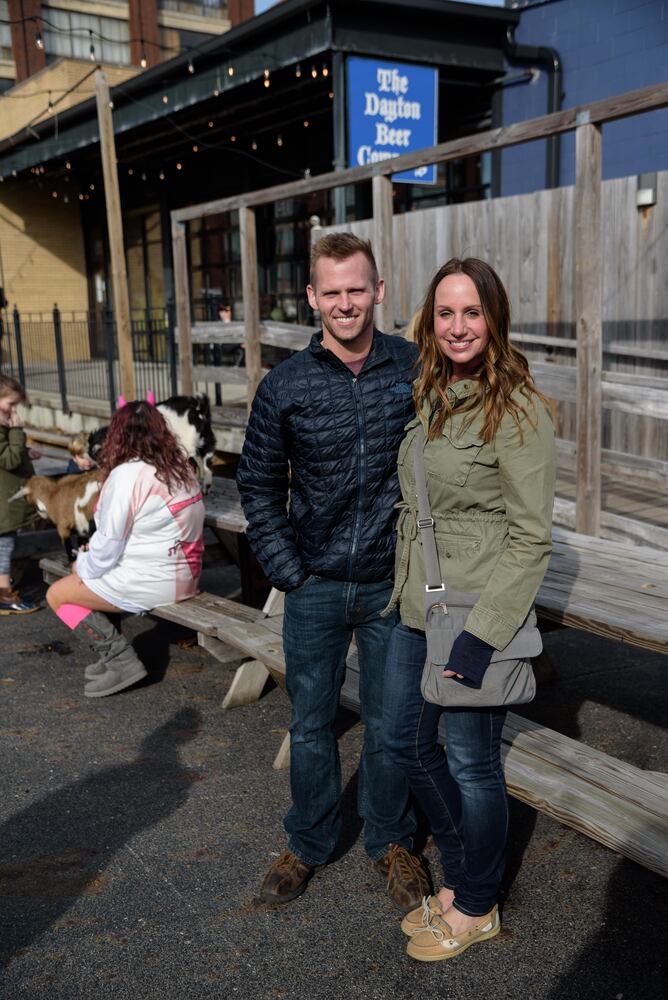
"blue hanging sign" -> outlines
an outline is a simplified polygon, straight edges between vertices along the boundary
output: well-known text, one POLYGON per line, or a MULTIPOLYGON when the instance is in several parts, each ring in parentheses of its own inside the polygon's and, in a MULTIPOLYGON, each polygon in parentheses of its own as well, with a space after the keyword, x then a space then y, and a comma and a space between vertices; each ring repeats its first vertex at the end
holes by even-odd
MULTIPOLYGON (((437 144, 438 98, 438 71, 433 68, 390 61, 348 57, 347 67, 348 166, 355 167, 392 158, 437 144)), ((430 165, 396 174, 392 178, 394 182, 436 184, 436 165, 430 165)))

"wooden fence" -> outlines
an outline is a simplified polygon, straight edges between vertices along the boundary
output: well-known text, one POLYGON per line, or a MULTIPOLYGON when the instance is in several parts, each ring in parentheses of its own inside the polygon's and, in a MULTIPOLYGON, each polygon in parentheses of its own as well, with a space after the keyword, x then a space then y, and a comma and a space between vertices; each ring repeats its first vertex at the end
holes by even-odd
MULTIPOLYGON (((604 417, 618 423, 621 433, 629 418, 668 418, 668 383, 656 374, 638 375, 621 371, 626 356, 638 359, 640 350, 650 353, 645 360, 660 365, 668 353, 653 346, 655 331, 645 324, 645 304, 654 297, 657 318, 666 315, 661 263, 665 258, 664 206, 660 215, 644 209, 634 229, 614 206, 632 198, 632 180, 612 182, 622 192, 610 206, 604 199, 600 165, 603 124, 668 106, 668 83, 438 145, 394 159, 172 211, 182 391, 192 392, 194 377, 206 378, 206 370, 193 371, 192 343, 240 339, 241 331, 190 323, 185 223, 191 219, 231 211, 239 212, 244 306, 245 373, 250 403, 261 377, 261 344, 278 341, 288 347, 302 345, 306 331, 259 322, 255 207, 371 179, 373 196, 373 243, 381 274, 395 275, 397 291, 378 308, 378 327, 388 330, 396 328, 397 306, 411 308, 407 289, 423 289, 406 254, 397 254, 412 226, 414 243, 420 243, 420 260, 430 261, 430 269, 447 258, 456 223, 469 225, 476 253, 497 263, 526 322, 537 326, 518 337, 530 350, 538 382, 553 399, 561 401, 565 432, 573 429, 577 467, 575 526, 580 533, 600 534, 602 460, 627 466, 639 461, 635 450, 601 449, 604 417), (516 145, 570 131, 576 134, 576 187, 526 196, 522 211, 513 210, 501 240, 491 220, 504 212, 504 199, 392 218, 392 173, 516 145), (611 321, 628 324, 634 335, 615 353, 606 352, 618 367, 603 371, 604 324, 604 287, 611 321), (628 282, 615 271, 607 249, 615 242, 628 249, 629 273, 635 273, 634 302, 627 301, 628 282), (535 356, 556 350, 559 364, 535 356), (518 265, 511 272, 501 259, 504 255, 518 265)), ((662 476, 664 463, 654 457, 651 472, 662 476)), ((457 253, 470 252, 460 233, 457 253)), ((652 451, 649 442, 636 451, 652 451)), ((665 197, 666 183, 662 176, 661 191, 665 197)))

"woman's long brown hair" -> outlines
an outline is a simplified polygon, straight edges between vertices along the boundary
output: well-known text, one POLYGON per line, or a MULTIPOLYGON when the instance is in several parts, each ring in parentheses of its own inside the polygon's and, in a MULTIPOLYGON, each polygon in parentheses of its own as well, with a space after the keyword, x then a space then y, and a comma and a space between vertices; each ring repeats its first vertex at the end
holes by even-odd
POLYGON ((138 459, 155 467, 157 479, 172 490, 182 486, 187 487, 196 484, 195 476, 181 447, 167 425, 160 411, 152 404, 142 401, 134 401, 126 404, 114 413, 99 454, 98 463, 107 474, 115 467, 125 462, 138 459))
POLYGON ((484 413, 482 437, 487 444, 493 441, 503 416, 509 412, 520 429, 520 416, 524 415, 533 426, 534 422, 523 405, 511 397, 517 389, 533 405, 537 396, 547 407, 547 401, 534 384, 526 357, 510 343, 510 306, 506 290, 494 269, 485 261, 471 257, 463 259, 452 258, 437 271, 430 284, 415 326, 415 339, 420 351, 421 372, 414 386, 414 397, 417 413, 428 427, 427 435, 430 440, 440 436, 453 408, 446 391, 453 374, 451 363, 442 351, 434 334, 434 302, 437 287, 446 276, 462 273, 471 279, 476 288, 489 333, 489 340, 477 375, 478 390, 460 412, 474 412, 482 406, 484 413))

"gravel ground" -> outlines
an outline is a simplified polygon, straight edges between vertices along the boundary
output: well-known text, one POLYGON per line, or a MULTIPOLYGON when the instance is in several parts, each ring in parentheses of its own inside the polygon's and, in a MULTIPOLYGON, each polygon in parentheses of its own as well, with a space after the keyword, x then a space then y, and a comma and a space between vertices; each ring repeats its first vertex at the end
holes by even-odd
MULTIPOLYGON (((337 861, 317 873, 305 895, 282 910, 267 910, 253 899, 263 872, 285 846, 281 820, 289 801, 289 776, 270 767, 288 722, 288 699, 273 687, 253 706, 224 713, 220 706, 236 665, 221 666, 192 644, 192 634, 149 619, 127 619, 124 626, 151 671, 148 682, 109 699, 84 700, 82 670, 89 658, 66 628, 45 609, 30 617, 0 619, 0 748, 0 995, 6 1000, 146 1000, 243 997, 336 1000, 437 997, 452 1000, 654 1000, 665 995, 668 903, 665 880, 514 801, 501 935, 451 962, 422 965, 406 957, 398 916, 362 848, 355 809, 356 769, 362 734, 357 717, 342 711, 340 721, 346 823, 337 861)), ((668 747, 663 726, 668 705, 665 658, 562 629, 545 637, 561 677, 543 687, 525 715, 649 770, 668 770, 668 747)), ((209 572, 206 587, 229 592, 237 585, 233 571, 209 572)), ((35 563, 25 564, 27 592, 42 594, 35 563)), ((439 866, 430 841, 425 850, 436 875, 439 866)))

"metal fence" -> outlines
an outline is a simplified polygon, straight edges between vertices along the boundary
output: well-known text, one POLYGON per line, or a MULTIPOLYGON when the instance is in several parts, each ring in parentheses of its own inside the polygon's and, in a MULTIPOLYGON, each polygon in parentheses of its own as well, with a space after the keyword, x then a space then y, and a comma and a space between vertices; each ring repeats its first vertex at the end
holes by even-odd
MULTIPOLYGON (((61 312, 56 305, 51 313, 28 313, 15 310, 0 313, 0 368, 14 375, 29 393, 55 394, 64 413, 74 409, 73 400, 108 400, 113 412, 119 391, 119 371, 115 320, 111 309, 104 309, 99 314, 84 312, 61 312)), ((132 314, 131 321, 135 380, 138 398, 152 390, 158 400, 177 393, 177 362, 174 329, 174 308, 170 303, 165 310, 143 310, 132 314)))

